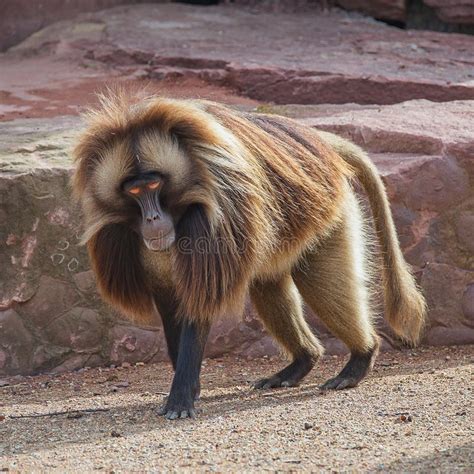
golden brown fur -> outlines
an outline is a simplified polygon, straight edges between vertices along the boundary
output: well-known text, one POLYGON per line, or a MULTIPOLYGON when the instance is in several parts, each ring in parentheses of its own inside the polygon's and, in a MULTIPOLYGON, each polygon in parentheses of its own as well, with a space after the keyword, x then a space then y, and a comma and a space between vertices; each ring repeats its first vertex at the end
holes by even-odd
POLYGON ((374 219, 375 229, 380 241, 383 264, 385 315, 391 327, 398 336, 409 344, 418 344, 425 321, 426 303, 417 286, 410 270, 401 252, 388 200, 383 183, 375 167, 363 150, 351 143, 335 135, 325 132, 319 132, 319 136, 327 143, 350 165, 356 170, 356 176, 363 186, 368 196, 374 219))
MULTIPOLYGON (((189 255, 172 251, 177 292, 182 300, 183 313, 199 318, 212 317, 241 302, 251 280, 260 276, 274 276, 274 265, 288 271, 310 242, 327 234, 336 221, 343 182, 350 174, 350 169, 336 154, 315 139, 312 145, 315 150, 308 150, 297 142, 284 141, 262 129, 248 119, 215 104, 155 99, 134 108, 126 96, 103 99, 103 107, 89 116, 89 127, 74 151, 78 166, 74 179, 74 189, 84 204, 86 220, 86 239, 90 239, 108 225, 121 220, 113 209, 101 209, 100 205, 120 199, 113 189, 94 193, 93 180, 111 174, 109 163, 115 164, 115 175, 110 180, 113 187, 130 167, 135 155, 127 148, 132 134, 148 135, 154 133, 170 142, 168 149, 172 149, 172 135, 189 157, 189 171, 181 171, 180 189, 175 190, 177 206, 201 204, 203 211, 197 218, 196 229, 192 230, 194 240, 204 237, 218 242, 226 248, 189 255), (315 161, 313 152, 321 155, 315 161)), ((133 301, 128 311, 135 314, 133 301)), ((151 168, 155 157, 148 156, 151 168)), ((136 316, 147 317, 140 311, 136 316)))
POLYGON ((379 342, 372 323, 362 218, 350 184, 354 177, 359 179, 368 195, 383 254, 386 313, 389 322, 399 336, 412 343, 418 340, 426 308, 401 253, 383 185, 374 167, 360 149, 336 136, 305 127, 292 120, 265 115, 240 113, 214 103, 203 101, 184 101, 153 97, 138 101, 124 93, 102 97, 101 107, 88 114, 88 128, 79 141, 74 153, 77 167, 73 180, 75 195, 82 201, 85 217, 85 235, 93 266, 103 296, 131 317, 147 323, 155 312, 154 299, 163 287, 176 298, 180 317, 195 321, 209 321, 223 313, 240 307, 248 290, 268 329, 295 359, 302 354, 314 361, 323 350, 304 320, 300 294, 332 331, 346 343, 354 354, 371 354, 366 365, 372 363, 379 342), (144 248, 136 234, 127 228, 127 203, 121 195, 119 183, 138 165, 142 168, 161 171, 168 178, 168 187, 162 192, 176 223, 176 243, 169 251, 157 256, 144 248))

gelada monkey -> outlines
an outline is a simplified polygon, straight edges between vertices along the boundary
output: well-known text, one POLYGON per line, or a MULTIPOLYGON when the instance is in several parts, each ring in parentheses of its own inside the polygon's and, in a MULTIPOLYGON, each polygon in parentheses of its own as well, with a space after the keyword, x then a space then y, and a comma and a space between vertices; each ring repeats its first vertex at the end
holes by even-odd
POLYGON ((213 319, 241 307, 248 293, 265 327, 289 355, 291 363, 280 372, 255 382, 256 389, 296 385, 307 375, 324 350, 304 319, 302 304, 304 300, 332 332, 348 346, 352 356, 338 376, 327 381, 321 389, 342 389, 356 386, 372 368, 379 344, 374 327, 369 241, 359 202, 351 185, 361 183, 370 204, 373 222, 381 250, 385 315, 393 331, 404 341, 414 345, 419 339, 425 316, 425 302, 401 253, 384 186, 374 166, 362 149, 343 139, 279 116, 238 112, 213 102, 152 97, 137 99, 123 91, 102 95, 100 107, 87 113, 88 126, 75 147, 74 191, 85 213, 85 240, 103 299, 139 323, 151 322, 158 311, 162 318, 169 353, 175 372, 170 394, 160 413, 171 419, 195 416, 194 401, 200 390, 199 378, 204 346, 213 319))

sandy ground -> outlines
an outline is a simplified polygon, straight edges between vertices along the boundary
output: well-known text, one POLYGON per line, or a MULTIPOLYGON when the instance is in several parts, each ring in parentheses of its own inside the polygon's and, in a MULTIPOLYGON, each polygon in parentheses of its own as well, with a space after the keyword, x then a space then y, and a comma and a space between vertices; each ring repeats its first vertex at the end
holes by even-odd
POLYGON ((326 471, 359 470, 474 472, 472 401, 472 369, 474 365, 474 345, 454 348, 434 348, 385 353, 380 356, 373 373, 357 389, 320 395, 317 387, 341 367, 345 359, 341 356, 326 356, 299 388, 259 392, 249 390, 249 382, 282 366, 281 359, 240 360, 235 358, 206 360, 203 371, 203 390, 198 420, 167 421, 154 413, 166 394, 171 375, 170 364, 139 365, 105 369, 93 369, 53 376, 20 377, 2 380, 0 398, 0 471, 85 471, 98 470, 112 472, 155 470, 176 471, 326 471))

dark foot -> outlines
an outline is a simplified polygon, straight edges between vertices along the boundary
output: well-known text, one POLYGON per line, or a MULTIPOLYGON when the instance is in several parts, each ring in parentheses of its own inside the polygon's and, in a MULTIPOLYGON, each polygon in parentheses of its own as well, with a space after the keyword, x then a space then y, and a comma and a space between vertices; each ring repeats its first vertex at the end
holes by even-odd
POLYGON ((253 388, 258 389, 266 389, 280 387, 290 387, 297 386, 302 379, 308 374, 315 364, 315 359, 308 355, 298 358, 284 369, 270 377, 261 379, 257 381, 253 384, 253 388))
POLYGON ((164 417, 169 420, 189 418, 196 418, 196 411, 194 407, 194 402, 199 398, 200 386, 197 389, 189 391, 171 393, 166 399, 162 407, 157 410, 157 414, 164 417))
POLYGON ((337 376, 326 381, 320 388, 322 390, 340 390, 357 386, 362 379, 364 379, 371 369, 377 353, 377 349, 374 349, 365 354, 352 354, 350 359, 344 368, 337 376))
POLYGON ((182 419, 187 418, 195 418, 196 414, 193 400, 180 400, 172 401, 169 396, 162 408, 158 409, 157 414, 164 417, 169 420, 174 420, 180 418, 182 419))

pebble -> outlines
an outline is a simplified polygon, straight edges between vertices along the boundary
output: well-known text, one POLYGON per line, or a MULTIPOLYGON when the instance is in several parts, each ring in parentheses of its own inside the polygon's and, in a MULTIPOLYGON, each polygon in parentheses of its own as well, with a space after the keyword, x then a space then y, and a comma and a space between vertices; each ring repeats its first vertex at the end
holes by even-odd
POLYGON ((400 423, 400 422, 403 423, 412 422, 413 420, 411 415, 405 415, 403 414, 398 417, 396 421, 400 423))

